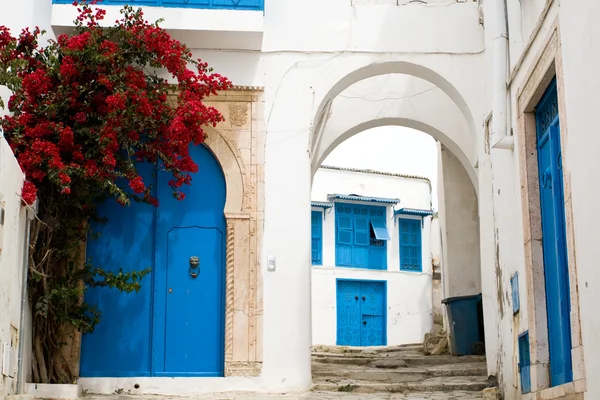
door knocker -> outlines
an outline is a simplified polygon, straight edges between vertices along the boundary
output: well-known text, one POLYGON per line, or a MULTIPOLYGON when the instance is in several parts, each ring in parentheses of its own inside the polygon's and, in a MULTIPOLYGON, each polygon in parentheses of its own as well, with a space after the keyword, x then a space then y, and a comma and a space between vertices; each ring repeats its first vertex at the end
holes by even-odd
POLYGON ((192 256, 189 260, 189 266, 190 264, 188 271, 191 277, 195 278, 199 275, 200 271, 199 266, 200 262, 198 257, 196 256, 192 256))

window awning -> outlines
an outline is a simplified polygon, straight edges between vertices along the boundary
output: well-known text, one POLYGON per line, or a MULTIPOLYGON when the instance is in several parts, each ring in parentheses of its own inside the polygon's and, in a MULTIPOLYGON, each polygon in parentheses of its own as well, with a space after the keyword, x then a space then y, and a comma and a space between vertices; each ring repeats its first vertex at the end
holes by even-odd
POLYGON ((387 204, 396 204, 400 202, 400 199, 394 198, 387 198, 371 197, 356 195, 329 194, 326 198, 330 201, 339 200, 344 200, 355 201, 376 203, 387 204))
POLYGON ((374 232, 375 236, 377 240, 391 240, 391 238, 385 224, 385 220, 382 218, 374 218, 372 219, 371 220, 371 226, 374 232))
POLYGON ((329 202, 325 202, 313 201, 311 203, 311 207, 319 208, 328 209, 333 207, 333 204, 329 202))
POLYGON ((417 209, 405 208, 401 208, 401 209, 394 211, 394 215, 401 215, 399 214, 407 215, 426 216, 433 215, 433 211, 431 210, 417 209))

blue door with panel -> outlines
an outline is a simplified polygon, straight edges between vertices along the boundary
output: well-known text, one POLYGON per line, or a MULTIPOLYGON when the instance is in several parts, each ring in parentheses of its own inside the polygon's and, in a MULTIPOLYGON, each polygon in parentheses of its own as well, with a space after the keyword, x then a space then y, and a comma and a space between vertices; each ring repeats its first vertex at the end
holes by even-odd
POLYGON ((548 326, 551 385, 555 386, 572 381, 570 302, 570 292, 566 243, 566 233, 562 163, 556 82, 554 79, 536 108, 538 163, 539 171, 542 236, 548 326))
POLYGON ((337 283, 337 344, 347 346, 381 346, 386 344, 386 282, 375 281, 343 280, 339 279, 337 283))
POLYGON ((152 267, 152 273, 145 277, 139 293, 123 294, 111 289, 99 288, 88 290, 85 300, 90 304, 97 305, 103 316, 94 333, 83 335, 81 362, 81 377, 180 376, 222 376, 224 361, 224 248, 225 222, 223 212, 225 201, 225 182, 221 167, 205 146, 195 146, 190 149, 193 159, 199 166, 199 172, 193 175, 193 184, 182 189, 186 196, 186 200, 178 201, 173 197, 168 183, 172 176, 164 172, 156 172, 155 166, 146 166, 145 182, 154 182, 160 204, 159 208, 132 202, 131 207, 123 207, 110 200, 100 206, 100 214, 108 218, 108 223, 94 227, 101 233, 98 239, 89 239, 87 253, 93 264, 115 272, 122 268, 126 271, 152 267))

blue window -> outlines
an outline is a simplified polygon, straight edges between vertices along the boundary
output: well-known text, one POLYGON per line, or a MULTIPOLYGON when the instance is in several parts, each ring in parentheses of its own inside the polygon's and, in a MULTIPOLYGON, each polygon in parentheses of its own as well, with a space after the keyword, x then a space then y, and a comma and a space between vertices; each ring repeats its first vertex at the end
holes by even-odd
MULTIPOLYGON (((107 5, 112 5, 121 6, 125 4, 129 4, 135 7, 140 6, 166 7, 181 8, 212 9, 230 9, 253 10, 264 10, 264 0, 131 0, 127 1, 123 0, 104 0, 98 5, 102 6, 107 5)), ((74 0, 52 0, 56 4, 71 4, 74 0)))
POLYGON ((409 219, 399 218, 400 260, 400 269, 409 271, 422 272, 422 244, 421 219, 409 219))
POLYGON ((354 204, 336 203, 336 266, 340 267, 361 268, 383 270, 387 269, 387 240, 391 240, 386 225, 386 208, 382 207, 354 204))
POLYGON ((311 246, 312 252, 312 265, 323 265, 322 256, 322 227, 323 213, 320 211, 311 211, 311 236, 312 242, 311 246))
POLYGON ((522 393, 528 393, 531 391, 530 368, 530 359, 529 340, 529 336, 527 331, 519 336, 518 341, 519 361, 518 368, 520 373, 521 389, 522 393))
POLYGON ((510 284, 511 282, 511 287, 513 306, 513 313, 516 314, 520 309, 519 287, 518 272, 514 272, 516 273, 511 277, 510 284))

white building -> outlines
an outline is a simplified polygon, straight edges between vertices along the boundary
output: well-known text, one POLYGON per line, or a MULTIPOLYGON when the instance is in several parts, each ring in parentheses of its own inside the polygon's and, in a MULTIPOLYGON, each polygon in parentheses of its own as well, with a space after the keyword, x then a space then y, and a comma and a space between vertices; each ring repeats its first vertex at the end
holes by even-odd
POLYGON ((312 188, 311 238, 312 243, 312 341, 314 345, 377 346, 421 343, 424 335, 432 329, 433 319, 432 313, 431 220, 431 184, 427 178, 367 170, 321 166, 315 175, 312 188))
MULTIPOLYGON (((313 176, 332 149, 354 134, 376 126, 396 125, 419 129, 441 142, 439 193, 445 297, 483 293, 488 374, 497 376, 504 399, 599 399, 600 348, 596 344, 600 330, 596 230, 600 217, 595 211, 600 191, 595 185, 600 164, 596 114, 600 98, 600 25, 596 24, 600 9, 598 0, 411 1, 407 0, 308 0, 300 1, 216 0, 190 3, 138 1, 149 20, 165 17, 164 27, 191 47, 194 53, 238 85, 233 91, 210 100, 224 113, 228 121, 208 130, 207 144, 221 167, 227 192, 224 204, 227 256, 223 262, 225 302, 219 310, 224 326, 215 360, 219 369, 213 377, 174 378, 146 370, 142 378, 122 370, 118 377, 84 373, 77 383, 89 392, 110 393, 124 389, 133 393, 184 394, 233 389, 264 390, 306 389, 311 383, 310 349, 312 338, 310 209, 313 176)), ((15 31, 38 24, 51 38, 71 27, 75 8, 49 0, 25 0, 0 3, 0 21, 15 31)), ((11 324, 20 332, 23 327, 15 318, 21 308, 20 297, 10 295, 9 314, 0 313, 0 341, 8 343, 11 324)), ((13 378, 3 376, 4 394, 19 390, 13 378)), ((108 21, 115 21, 119 8, 107 0, 108 21)), ((13 284, 2 271, 2 299, 13 284)), ((105 323, 119 324, 118 317, 105 323)))

